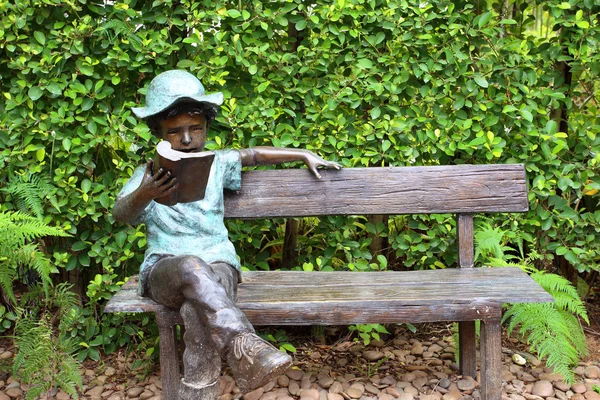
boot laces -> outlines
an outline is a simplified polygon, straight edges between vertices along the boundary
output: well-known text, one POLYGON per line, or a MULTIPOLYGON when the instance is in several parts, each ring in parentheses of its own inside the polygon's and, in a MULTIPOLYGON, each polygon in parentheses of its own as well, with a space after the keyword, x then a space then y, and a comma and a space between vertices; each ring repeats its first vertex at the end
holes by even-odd
POLYGON ((261 341, 256 339, 258 338, 253 334, 249 332, 245 332, 237 336, 234 341, 234 346, 233 350, 235 358, 240 359, 244 357, 250 365, 253 365, 254 361, 251 357, 255 350, 262 345, 261 341))

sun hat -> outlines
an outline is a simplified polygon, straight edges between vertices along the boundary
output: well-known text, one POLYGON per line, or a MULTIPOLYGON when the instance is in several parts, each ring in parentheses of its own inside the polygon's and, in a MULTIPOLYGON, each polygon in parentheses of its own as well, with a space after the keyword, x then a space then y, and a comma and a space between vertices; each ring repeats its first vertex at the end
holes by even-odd
POLYGON ((193 75, 187 71, 177 70, 169 70, 158 75, 151 81, 146 94, 146 107, 135 107, 131 109, 138 118, 144 119, 164 111, 173 105, 181 101, 191 100, 202 103, 209 103, 217 107, 223 103, 223 94, 219 92, 211 94, 206 94, 205 89, 201 82, 193 75))

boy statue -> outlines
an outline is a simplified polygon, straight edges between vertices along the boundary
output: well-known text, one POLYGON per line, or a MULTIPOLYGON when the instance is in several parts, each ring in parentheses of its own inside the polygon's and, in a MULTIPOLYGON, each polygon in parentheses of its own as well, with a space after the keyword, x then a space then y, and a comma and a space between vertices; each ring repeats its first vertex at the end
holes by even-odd
MULTIPOLYGON (((178 190, 177 179, 162 167, 154 173, 152 160, 136 169, 117 197, 113 210, 114 217, 117 221, 134 224, 145 223, 147 231, 147 248, 140 272, 139 293, 165 306, 179 310, 185 326, 184 377, 181 382, 179 396, 181 400, 218 398, 218 381, 222 359, 226 360, 240 390, 245 393, 262 386, 287 370, 293 361, 290 357, 259 337, 243 313, 235 304, 237 285, 241 279, 240 263, 225 228, 223 189, 239 190, 241 186, 241 166, 269 165, 302 160, 316 178, 320 178, 317 167, 341 169, 337 163, 326 161, 307 150, 257 147, 248 149, 215 151, 204 198, 198 201, 165 206, 153 200, 178 190)), ((145 121, 154 135, 170 143, 173 149, 184 152, 199 152, 204 149, 210 125, 223 101, 222 93, 206 94, 203 86, 195 76, 185 71, 171 70, 160 74, 153 79, 147 91, 145 107, 133 108, 133 112, 145 121)))

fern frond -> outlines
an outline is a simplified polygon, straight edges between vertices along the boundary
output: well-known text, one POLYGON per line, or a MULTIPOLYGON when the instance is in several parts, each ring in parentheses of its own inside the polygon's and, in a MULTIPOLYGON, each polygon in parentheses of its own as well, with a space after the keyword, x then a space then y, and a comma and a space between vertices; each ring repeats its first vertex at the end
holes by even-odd
POLYGON ((59 209, 58 204, 54 195, 57 189, 51 182, 48 177, 40 175, 26 175, 22 176, 16 176, 10 180, 9 184, 0 190, 5 193, 11 195, 14 203, 19 211, 29 214, 33 214, 36 218, 41 220, 43 216, 43 203, 47 198, 55 208, 59 209))
POLYGON ((505 233, 500 227, 493 228, 489 223, 485 222, 481 224, 479 229, 475 232, 474 236, 476 247, 475 260, 482 256, 487 259, 493 258, 505 260, 505 250, 508 248, 501 243, 505 233))
POLYGON ((545 273, 544 271, 537 271, 531 274, 531 277, 545 289, 549 293, 555 298, 557 308, 568 311, 580 317, 589 324, 589 322, 585 305, 579 296, 577 290, 568 280, 561 276, 556 274, 545 273))
POLYGON ((503 316, 503 321, 509 320, 507 330, 509 335, 518 327, 519 333, 525 336, 527 342, 533 351, 537 353, 540 358, 547 358, 547 364, 564 377, 566 382, 574 382, 574 374, 572 369, 577 363, 580 357, 586 353, 585 342, 582 329, 576 317, 568 311, 559 309, 552 303, 525 303, 511 305, 503 316))
POLYGON ((46 392, 52 387, 59 387, 77 399, 77 387, 82 387, 82 378, 80 372, 80 365, 73 357, 76 347, 74 340, 60 340, 54 334, 50 319, 48 314, 37 315, 29 311, 21 310, 15 325, 15 344, 17 348, 17 354, 14 360, 13 369, 14 374, 20 377, 23 381, 31 386, 26 397, 34 399, 46 392))

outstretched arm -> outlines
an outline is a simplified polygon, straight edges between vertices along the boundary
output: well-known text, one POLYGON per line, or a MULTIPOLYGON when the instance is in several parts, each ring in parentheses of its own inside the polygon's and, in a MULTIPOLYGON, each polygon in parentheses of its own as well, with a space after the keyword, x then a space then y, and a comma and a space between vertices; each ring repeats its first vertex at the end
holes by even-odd
POLYGON ((117 198, 113 208, 113 216, 117 221, 125 223, 131 223, 136 220, 150 203, 154 199, 171 194, 177 189, 177 180, 172 176, 170 172, 162 168, 153 175, 153 162, 151 159, 147 164, 145 172, 142 181, 137 189, 127 195, 117 198))
POLYGON ((286 162, 303 161, 308 168, 318 179, 322 178, 317 169, 321 167, 328 169, 332 168, 338 170, 342 168, 338 163, 327 161, 308 150, 300 149, 292 149, 268 147, 254 147, 252 148, 239 150, 243 166, 270 165, 280 164, 286 162))

